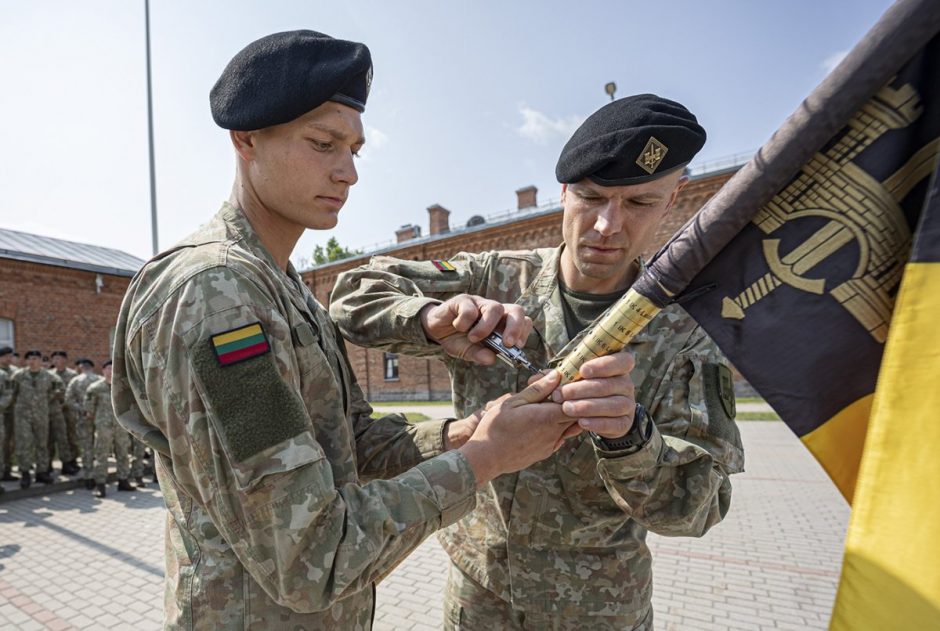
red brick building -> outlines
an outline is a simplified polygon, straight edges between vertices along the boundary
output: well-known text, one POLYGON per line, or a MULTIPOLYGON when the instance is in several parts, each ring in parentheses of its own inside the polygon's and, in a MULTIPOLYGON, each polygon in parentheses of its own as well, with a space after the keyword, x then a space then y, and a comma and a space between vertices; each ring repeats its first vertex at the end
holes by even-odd
POLYGON ((66 350, 72 363, 76 357, 87 356, 99 365, 110 356, 114 327, 124 293, 132 276, 144 261, 122 251, 4 229, 0 229, 0 346, 10 345, 22 355, 28 350, 36 349, 48 354, 55 350, 66 350))
MULTIPOLYGON (((340 273, 366 263, 372 255, 380 254, 415 260, 447 259, 459 252, 476 252, 558 246, 562 241, 562 208, 558 202, 538 205, 536 187, 530 186, 516 191, 518 205, 514 210, 487 217, 474 216, 463 226, 450 227, 450 212, 438 203, 428 208, 429 234, 422 237, 419 225, 407 224, 396 231, 396 244, 354 257, 317 266, 303 272, 304 281, 322 304, 329 305, 329 296, 340 273)), ((449 399, 451 395, 448 373, 440 361, 392 354, 347 344, 348 354, 366 398, 373 401, 392 400, 436 400, 449 399)), ((655 244, 646 255, 654 254, 738 169, 738 165, 729 168, 692 175, 690 182, 680 195, 676 208, 669 214, 656 235, 655 244)))

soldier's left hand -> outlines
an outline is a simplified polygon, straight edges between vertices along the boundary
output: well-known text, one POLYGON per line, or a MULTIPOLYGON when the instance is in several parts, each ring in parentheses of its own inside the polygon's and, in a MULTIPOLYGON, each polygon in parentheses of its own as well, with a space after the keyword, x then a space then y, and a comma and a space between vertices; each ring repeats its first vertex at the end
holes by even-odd
POLYGON ((626 352, 620 352, 588 361, 580 368, 581 380, 563 385, 552 393, 552 400, 563 405, 563 413, 578 420, 580 427, 606 438, 614 439, 624 436, 633 425, 636 405, 635 396, 635 386, 630 376, 635 364, 634 356, 626 352))

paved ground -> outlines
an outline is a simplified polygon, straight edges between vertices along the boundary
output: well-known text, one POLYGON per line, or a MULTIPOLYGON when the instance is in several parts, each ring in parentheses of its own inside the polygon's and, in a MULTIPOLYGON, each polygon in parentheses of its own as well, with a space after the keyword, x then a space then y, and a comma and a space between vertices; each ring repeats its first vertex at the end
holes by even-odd
MULTIPOLYGON (((650 538, 654 554, 656 629, 825 629, 837 581, 848 508, 807 452, 780 422, 741 422, 747 453, 747 473, 734 478, 735 492, 730 516, 701 540, 650 538)), ((132 493, 112 493, 101 501, 82 489, 0 503, 0 629, 95 629, 112 628, 157 629, 161 625, 163 513, 160 491, 145 489, 132 493)), ((440 629, 440 596, 445 574, 445 555, 432 537, 378 587, 377 631, 440 629)))

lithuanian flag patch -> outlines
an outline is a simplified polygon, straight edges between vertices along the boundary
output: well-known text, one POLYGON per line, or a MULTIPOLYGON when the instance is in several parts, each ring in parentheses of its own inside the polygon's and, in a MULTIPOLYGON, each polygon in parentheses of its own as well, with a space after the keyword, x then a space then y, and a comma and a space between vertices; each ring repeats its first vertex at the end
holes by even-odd
POLYGON ((457 268, 453 264, 446 260, 431 260, 432 264, 440 271, 445 272, 456 272, 457 268))
POLYGON ((211 342, 220 366, 226 366, 267 353, 271 348, 260 321, 238 328, 211 336, 211 342))

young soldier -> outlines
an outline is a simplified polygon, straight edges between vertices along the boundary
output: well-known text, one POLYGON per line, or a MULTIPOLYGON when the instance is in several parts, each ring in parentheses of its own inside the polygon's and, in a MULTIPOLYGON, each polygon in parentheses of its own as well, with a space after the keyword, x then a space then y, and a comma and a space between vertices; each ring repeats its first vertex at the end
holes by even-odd
POLYGON ((341 338, 288 259, 304 229, 332 229, 357 176, 353 158, 364 143, 361 117, 372 77, 371 57, 366 46, 310 31, 293 31, 264 37, 236 54, 212 90, 210 100, 215 121, 229 132, 236 158, 236 179, 230 200, 210 222, 180 244, 147 263, 130 283, 119 318, 115 339, 113 401, 120 423, 153 449, 169 513, 166 553, 166 626, 170 628, 245 628, 370 629, 376 583, 431 533, 454 522, 473 508, 476 486, 547 457, 576 426, 556 402, 541 403, 559 381, 549 376, 522 393, 462 419, 410 425, 397 413, 374 420, 352 373, 341 338))
POLYGON ((14 394, 14 413, 16 454, 20 472, 20 486, 27 489, 32 483, 31 468, 37 466, 36 481, 47 484, 53 482, 48 466, 49 462, 49 431, 50 409, 59 403, 63 394, 62 382, 55 374, 43 369, 41 351, 32 350, 25 353, 26 367, 13 374, 14 394))
POLYGON ((82 460, 83 475, 85 488, 90 490, 95 488, 93 467, 94 457, 94 427, 93 420, 88 419, 84 410, 84 399, 87 388, 100 378, 94 371, 94 362, 87 358, 81 358, 75 362, 81 373, 71 380, 66 390, 65 400, 76 423, 76 436, 82 460))
MULTIPOLYGON (((625 350, 581 369, 583 377, 608 379, 601 384, 587 380, 566 385, 553 395, 587 432, 569 440, 553 457, 517 474, 499 477, 478 493, 476 510, 439 537, 452 560, 446 593, 445 626, 452 629, 652 629, 650 552, 645 543, 647 530, 670 536, 700 536, 725 516, 731 497, 729 474, 742 470, 743 452, 733 417, 733 393, 722 385, 730 373, 716 346, 678 305, 663 310, 625 350), (608 397, 601 412, 588 410, 572 397, 608 397)), ((553 365, 566 356, 609 307, 631 286, 644 264, 640 258, 688 179, 682 170, 704 143, 705 133, 691 113, 680 104, 647 93, 609 103, 587 119, 564 147, 555 170, 562 189, 564 243, 560 248, 458 255, 446 266, 376 256, 369 265, 339 276, 332 298, 331 314, 351 342, 417 355, 438 355, 446 361, 452 380, 455 406, 459 414, 507 389, 524 387, 530 373, 506 367, 479 343, 505 315, 504 342, 520 346, 537 365, 553 365), (530 336, 529 317, 539 335, 530 336)))
MULTIPOLYGON (((79 472, 80 468, 77 464, 77 447, 75 439, 75 422, 63 396, 62 400, 50 408, 50 422, 49 455, 51 459, 55 450, 62 463, 62 475, 73 475, 79 472)), ((62 381, 64 389, 62 393, 64 395, 72 379, 79 374, 67 366, 68 355, 66 351, 56 350, 51 355, 51 366, 50 371, 62 381)), ((52 471, 51 460, 48 469, 52 471)))
POLYGON ((84 411, 87 419, 93 423, 94 431, 94 471, 93 475, 97 490, 96 494, 100 498, 105 498, 109 456, 113 453, 115 457, 119 491, 132 491, 136 489, 128 480, 130 473, 130 435, 116 421, 111 401, 112 381, 112 361, 104 362, 102 369, 102 378, 98 379, 87 388, 84 398, 84 411))

